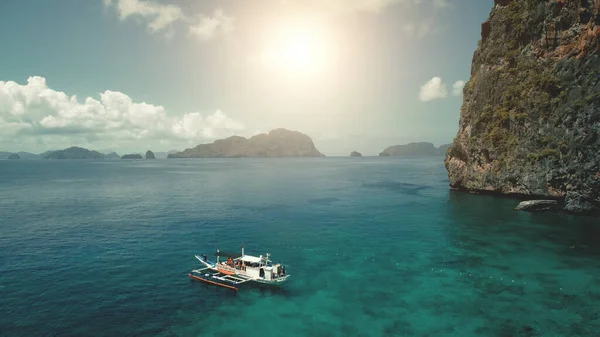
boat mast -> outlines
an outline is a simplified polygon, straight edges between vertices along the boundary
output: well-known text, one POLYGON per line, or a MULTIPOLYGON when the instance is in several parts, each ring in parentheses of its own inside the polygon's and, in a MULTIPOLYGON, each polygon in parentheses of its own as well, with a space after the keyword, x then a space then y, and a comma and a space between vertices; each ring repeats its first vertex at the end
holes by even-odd
POLYGON ((244 243, 242 243, 242 250, 241 248, 242 258, 244 255, 244 243))

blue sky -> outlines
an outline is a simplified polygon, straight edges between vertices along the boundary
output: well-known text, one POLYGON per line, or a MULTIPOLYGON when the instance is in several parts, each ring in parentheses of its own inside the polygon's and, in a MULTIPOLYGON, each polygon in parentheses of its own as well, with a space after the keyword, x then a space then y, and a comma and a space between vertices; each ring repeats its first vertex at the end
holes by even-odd
POLYGON ((119 153, 181 149, 234 134, 247 136, 281 127, 303 132, 312 137, 319 150, 328 155, 346 155, 354 149, 372 156, 387 146, 415 141, 430 141, 437 145, 450 142, 456 133, 462 96, 453 94, 453 86, 468 80, 472 56, 480 36, 480 26, 487 18, 494 1, 444 0, 211 0, 202 1, 154 0, 41 1, 33 0, 7 0, 0 3, 0 150, 41 152, 76 145, 99 150, 115 150, 119 153))

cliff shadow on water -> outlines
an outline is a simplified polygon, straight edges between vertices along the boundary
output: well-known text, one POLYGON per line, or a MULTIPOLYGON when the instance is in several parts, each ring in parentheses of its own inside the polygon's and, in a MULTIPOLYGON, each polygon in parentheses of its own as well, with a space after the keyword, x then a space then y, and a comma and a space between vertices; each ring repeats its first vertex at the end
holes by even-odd
POLYGON ((482 24, 481 39, 472 59, 471 75, 463 90, 463 99, 457 136, 446 154, 445 163, 451 186, 455 190, 495 193, 519 198, 552 199, 563 201, 562 208, 568 212, 581 213, 598 213, 600 206, 600 1, 526 0, 495 0, 488 20, 482 24))

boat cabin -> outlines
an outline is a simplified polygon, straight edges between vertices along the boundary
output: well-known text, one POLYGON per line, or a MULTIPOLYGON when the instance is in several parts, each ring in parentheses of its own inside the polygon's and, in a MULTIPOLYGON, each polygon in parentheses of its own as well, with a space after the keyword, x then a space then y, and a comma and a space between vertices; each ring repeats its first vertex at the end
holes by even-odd
POLYGON ((218 256, 216 266, 220 272, 227 274, 239 274, 254 278, 262 279, 268 281, 272 281, 285 276, 285 267, 278 263, 273 265, 268 253, 266 257, 260 256, 259 257, 248 255, 235 254, 223 252, 218 252, 214 255, 218 256))

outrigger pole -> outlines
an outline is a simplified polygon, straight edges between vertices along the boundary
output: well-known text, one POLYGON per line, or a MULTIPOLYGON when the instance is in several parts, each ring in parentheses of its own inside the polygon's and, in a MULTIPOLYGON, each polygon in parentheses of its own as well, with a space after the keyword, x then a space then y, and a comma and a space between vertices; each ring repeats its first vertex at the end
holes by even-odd
POLYGON ((227 288, 237 291, 238 291, 238 288, 233 286, 228 285, 221 283, 216 282, 203 278, 196 276, 190 273, 189 272, 188 276, 193 279, 205 282, 211 284, 227 288))

